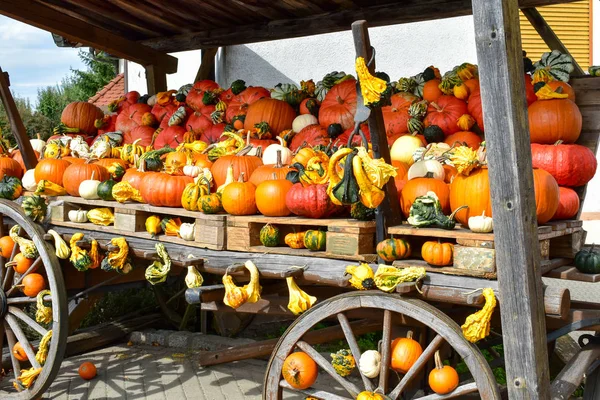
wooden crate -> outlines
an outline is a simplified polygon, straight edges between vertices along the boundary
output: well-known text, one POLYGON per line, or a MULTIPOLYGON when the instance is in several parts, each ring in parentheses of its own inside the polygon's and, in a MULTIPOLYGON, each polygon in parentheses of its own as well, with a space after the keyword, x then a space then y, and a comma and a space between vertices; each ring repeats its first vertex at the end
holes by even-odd
MULTIPOLYGON (((494 233, 476 233, 459 226, 452 230, 446 230, 435 228, 416 228, 406 224, 402 225, 388 228, 388 234, 405 236, 413 246, 413 259, 395 261, 394 265, 399 267, 418 266, 424 267, 429 271, 449 274, 482 277, 490 279, 496 279, 494 233), (444 267, 433 267, 422 260, 418 259, 420 246, 425 240, 438 240, 454 243, 454 261, 452 266, 444 267)), ((543 274, 570 263, 576 252, 580 250, 585 238, 585 233, 582 229, 582 221, 557 221, 538 227, 538 238, 540 242, 540 248, 543 274)))
POLYGON ((195 223, 195 240, 187 241, 177 237, 167 236, 163 234, 158 235, 156 239, 160 241, 216 250, 226 250, 226 220, 227 216, 223 214, 209 215, 198 212, 188 211, 181 208, 158 207, 137 203, 119 203, 115 201, 91 200, 68 196, 49 198, 50 214, 50 224, 94 231, 110 231, 120 235, 131 236, 143 238, 151 238, 145 229, 145 219, 151 215, 157 215, 162 218, 167 216, 176 217, 181 217, 184 222, 195 223), (115 218, 114 225, 107 227, 95 225, 90 222, 84 223, 73 223, 68 218, 68 211, 82 209, 87 210, 98 207, 107 207, 113 211, 115 218))
POLYGON ((375 232, 376 226, 375 221, 358 221, 351 219, 313 219, 297 217, 267 217, 259 215, 253 216, 228 216, 227 223, 227 250, 262 253, 283 254, 302 256, 332 258, 372 262, 376 262, 375 245, 375 232), (292 249, 283 243, 284 238, 287 233, 303 231, 310 229, 320 229, 327 230, 326 251, 311 251, 307 249, 292 249), (266 247, 261 244, 259 238, 260 229, 268 223, 277 226, 281 233, 281 244, 276 247, 266 247))

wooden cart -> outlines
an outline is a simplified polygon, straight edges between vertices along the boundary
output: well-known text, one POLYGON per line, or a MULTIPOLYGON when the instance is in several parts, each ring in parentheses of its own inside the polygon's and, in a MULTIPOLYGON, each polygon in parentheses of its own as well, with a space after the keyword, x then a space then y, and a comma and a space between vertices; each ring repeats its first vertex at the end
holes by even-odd
MULTIPOLYGON (((244 235, 246 242, 230 247, 236 251, 208 249, 175 242, 166 243, 169 252, 182 260, 190 255, 199 260, 198 269, 207 274, 242 273, 235 264, 252 258, 260 269, 265 298, 256 304, 239 307, 238 312, 286 313, 281 279, 293 275, 311 293, 319 293, 320 303, 296 320, 279 340, 219 353, 207 353, 201 358, 204 365, 272 353, 265 379, 263 398, 279 399, 287 385, 281 378, 281 364, 288 354, 298 348, 307 353, 348 392, 346 396, 310 389, 301 392, 322 399, 354 398, 359 391, 379 389, 391 398, 415 398, 422 371, 437 349, 444 349, 457 360, 462 359, 470 371, 457 390, 447 396, 425 395, 422 399, 452 398, 477 391, 482 399, 498 399, 505 390, 511 399, 566 398, 576 389, 585 373, 589 374, 585 398, 596 399, 600 397, 598 359, 600 355, 598 336, 588 336, 581 342, 582 348, 550 385, 547 344, 572 331, 582 329, 599 331, 600 315, 599 305, 571 302, 568 291, 542 287, 541 275, 549 273, 569 279, 577 274, 567 269, 573 254, 581 245, 583 233, 577 222, 537 228, 532 193, 531 159, 522 80, 522 65, 517 11, 521 7, 550 47, 566 51, 532 6, 566 2, 559 0, 503 0, 378 2, 297 0, 271 6, 261 2, 233 1, 232 8, 258 13, 261 23, 191 33, 181 32, 170 38, 149 37, 133 20, 122 15, 110 21, 110 26, 125 37, 129 26, 154 49, 175 51, 193 47, 207 49, 204 59, 209 62, 215 53, 214 46, 269 40, 348 29, 352 21, 365 18, 374 26, 470 14, 474 15, 486 133, 495 224, 495 236, 483 238, 466 237, 458 230, 451 234, 461 246, 493 251, 494 263, 481 270, 456 266, 446 274, 430 271, 417 293, 413 285, 402 285, 394 295, 377 292, 347 292, 348 281, 342 276, 348 262, 369 253, 324 255, 308 258, 301 254, 260 254, 252 235, 253 225, 266 221, 228 221, 226 231, 244 235), (361 386, 338 376, 311 344, 344 337, 356 359, 360 355, 355 335, 378 330, 382 331, 383 366, 377 383, 361 375, 361 386), (457 323, 483 302, 476 290, 486 287, 494 288, 500 300, 501 322, 494 321, 502 336, 483 341, 481 348, 503 342, 506 357, 491 361, 495 365, 506 362, 507 388, 499 388, 479 347, 466 342, 457 323), (399 325, 417 329, 425 352, 400 380, 389 374, 390 340, 399 325), (317 334, 310 330, 320 321, 335 319, 341 328, 327 328, 317 334), (277 21, 282 6, 292 19, 277 21), (316 15, 302 16, 302 7, 316 15), (290 265, 307 266, 301 270, 290 265)), ((0 5, 1 13, 145 65, 151 93, 166 89, 165 73, 174 70, 174 59, 98 28, 98 6, 72 8, 57 0, 50 7, 33 0, 4 0, 0 5), (91 34, 85 34, 88 27, 94 26, 91 34)), ((0 212, 20 225, 41 249, 41 261, 49 278, 52 293, 54 337, 49 360, 32 389, 11 395, 15 398, 35 398, 49 386, 59 367, 66 339, 66 297, 60 269, 51 251, 44 246, 41 228, 28 222, 13 205, 0 203, 0 212)), ((596 78, 581 78, 573 81, 584 118, 584 129, 579 142, 596 152, 599 132, 595 111, 600 84, 596 78)), ((393 190, 388 192, 388 204, 379 209, 377 226, 356 228, 355 235, 373 235, 379 240, 387 234, 405 230, 394 211, 393 190)), ((223 288, 219 284, 186 291, 187 303, 200 305, 202 311, 229 311, 221 302, 223 288)), ((382 124, 381 113, 375 111, 368 120, 375 153, 389 160, 382 124)), ((357 55, 370 59, 371 51, 365 22, 353 25, 357 55)), ((141 256, 154 249, 154 242, 124 230, 133 251, 141 256)), ((15 319, 23 315, 8 305, 2 315, 9 343, 14 340, 15 319)), ((153 1, 151 8, 140 6, 138 12, 161 26, 163 31, 176 31, 177 27, 152 14, 152 7, 165 7, 153 1)), ((54 228, 67 238, 82 229, 54 220, 54 228)), ((181 0, 180 8, 170 4, 169 11, 185 19, 194 18, 184 11, 189 2, 181 0)), ((104 244, 116 234, 103 230, 89 232, 104 244)), ((24 134, 19 139, 26 163, 35 159, 28 150, 24 134)), ((226 13, 212 2, 204 2, 205 11, 217 15, 226 13)), ((418 235, 436 237, 441 232, 419 231, 418 235)), ((3 296, 2 304, 15 304, 15 300, 3 296)), ((78 200, 63 199, 64 205, 78 200)), ((144 209, 122 214, 131 215, 144 209)))

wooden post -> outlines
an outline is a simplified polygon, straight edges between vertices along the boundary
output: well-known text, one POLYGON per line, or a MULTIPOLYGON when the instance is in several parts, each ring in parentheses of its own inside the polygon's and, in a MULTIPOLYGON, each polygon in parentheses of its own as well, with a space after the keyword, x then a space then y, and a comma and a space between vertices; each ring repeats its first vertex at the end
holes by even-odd
POLYGON ((201 63, 195 78, 194 82, 207 79, 215 80, 215 57, 218 50, 218 46, 213 48, 203 49, 201 51, 202 55, 201 59, 201 63))
POLYGON ((517 0, 474 0, 472 2, 483 106, 495 235, 496 260, 500 290, 502 295, 501 311, 507 378, 507 386, 510 399, 550 399, 548 361, 545 337, 546 333, 540 265, 540 253, 536 219, 531 155, 524 90, 523 69, 517 0))
POLYGON ((569 55, 572 58, 574 67, 574 74, 581 76, 585 74, 584 72, 575 59, 561 41, 536 8, 523 8, 521 11, 551 50, 558 50, 562 53, 569 55))
MULTIPOLYGON (((390 179, 385 188, 385 197, 382 203, 377 209, 377 222, 376 239, 378 243, 387 237, 387 226, 399 225, 402 221, 401 216, 399 202, 394 180, 390 179)), ((381 157, 388 163, 391 163, 390 152, 387 144, 387 140, 381 108, 372 109, 368 120, 368 124, 371 136, 371 143, 375 159, 381 157)), ((369 38, 367 22, 363 20, 352 23, 352 31, 355 45, 356 57, 363 57, 366 61, 370 60, 373 53, 369 38)), ((371 74, 375 74, 375 59, 368 68, 371 74)))
POLYGON ((27 169, 35 168, 37 164, 37 159, 34 152, 28 137, 24 126, 9 88, 9 83, 8 74, 0 69, 0 97, 11 125, 11 131, 15 138, 22 155, 23 161, 27 169))
POLYGON ((166 72, 160 67, 156 65, 149 65, 145 67, 148 92, 149 95, 154 95, 160 92, 167 91, 167 85, 166 72))

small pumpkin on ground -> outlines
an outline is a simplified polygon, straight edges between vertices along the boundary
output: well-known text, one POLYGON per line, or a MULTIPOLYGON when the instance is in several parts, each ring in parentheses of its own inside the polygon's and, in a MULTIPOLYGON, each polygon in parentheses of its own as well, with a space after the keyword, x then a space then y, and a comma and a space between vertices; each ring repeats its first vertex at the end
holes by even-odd
POLYGON ((85 362, 80 365, 78 372, 81 378, 85 380, 90 380, 94 378, 97 374, 97 370, 95 365, 93 363, 89 362, 85 362))
POLYGON ((574 265, 580 272, 590 274, 596 274, 600 273, 600 253, 594 250, 595 245, 594 244, 588 249, 583 249, 578 252, 577 253, 574 260, 574 265))
POLYGON ((304 245, 307 249, 315 251, 320 251, 325 250, 326 246, 326 232, 322 231, 314 230, 307 230, 304 236, 304 245))
POLYGON ((307 354, 303 352, 294 352, 285 359, 282 369, 282 374, 287 383, 294 388, 302 390, 308 388, 314 384, 318 375, 318 370, 316 362, 307 354))
POLYGON ((267 224, 261 228, 259 236, 260 241, 264 246, 269 247, 274 247, 278 246, 280 239, 280 233, 279 229, 275 226, 270 224, 267 224))
POLYGON ((385 261, 391 261, 403 259, 410 257, 411 253, 411 247, 409 243, 405 240, 397 238, 391 238, 382 241, 377 244, 376 250, 379 257, 385 261))

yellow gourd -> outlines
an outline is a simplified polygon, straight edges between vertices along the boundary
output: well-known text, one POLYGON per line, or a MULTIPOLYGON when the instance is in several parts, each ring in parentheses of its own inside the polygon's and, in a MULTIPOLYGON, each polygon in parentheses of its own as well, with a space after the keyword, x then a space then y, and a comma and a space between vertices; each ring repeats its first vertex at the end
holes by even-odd
POLYGON ((203 183, 191 183, 187 184, 182 194, 181 201, 183 208, 190 211, 199 211, 199 201, 202 196, 209 194, 209 188, 203 183))
POLYGON ((472 343, 474 343, 488 336, 490 332, 490 323, 492 315, 497 303, 493 289, 489 288, 485 288, 482 293, 485 299, 485 303, 482 309, 467 317, 466 321, 461 327, 465 338, 472 343))
POLYGON ((224 304, 234 309, 236 309, 246 302, 248 298, 248 294, 246 290, 242 287, 236 286, 232 279, 231 275, 225 274, 222 279, 222 284, 223 282, 225 292, 223 300, 224 304))
POLYGON ((287 277, 286 280, 288 288, 289 294, 289 300, 287 308, 295 315, 298 315, 306 311, 311 308, 313 304, 317 301, 317 298, 309 295, 301 289, 299 287, 295 281, 293 277, 287 277))
POLYGON ((114 223, 114 215, 110 208, 96 208, 88 211, 87 216, 88 220, 97 225, 101 225, 106 226, 110 225, 114 223))
POLYGON ((48 180, 41 180, 38 184, 34 194, 52 196, 63 196, 67 194, 65 188, 48 180))
POLYGON ((152 215, 146 219, 145 224, 146 231, 150 234, 152 238, 155 238, 162 230, 161 225, 161 221, 160 217, 156 215, 152 215))
POLYGON ((304 244, 304 240, 305 232, 298 232, 294 233, 290 233, 286 235, 284 240, 286 245, 288 245, 290 248, 299 249, 305 248, 304 244))
POLYGON ((132 200, 138 202, 143 202, 143 200, 140 191, 132 187, 130 183, 126 181, 122 181, 114 185, 112 189, 112 194, 114 198, 117 202, 123 203, 127 201, 132 200))

